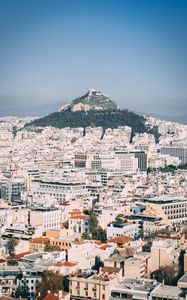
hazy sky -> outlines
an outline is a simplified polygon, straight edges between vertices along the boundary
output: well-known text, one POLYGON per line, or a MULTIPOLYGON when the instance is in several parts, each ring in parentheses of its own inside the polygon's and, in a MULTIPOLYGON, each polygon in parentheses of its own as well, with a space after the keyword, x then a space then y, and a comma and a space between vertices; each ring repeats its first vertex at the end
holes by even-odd
POLYGON ((164 115, 187 115, 187 0, 70 0, 0 0, 0 113, 11 113, 14 108, 16 112, 27 107, 28 113, 31 106, 42 106, 46 103, 52 105, 80 95, 89 88, 98 89, 108 94, 123 108, 129 108, 136 111, 157 113, 164 115))

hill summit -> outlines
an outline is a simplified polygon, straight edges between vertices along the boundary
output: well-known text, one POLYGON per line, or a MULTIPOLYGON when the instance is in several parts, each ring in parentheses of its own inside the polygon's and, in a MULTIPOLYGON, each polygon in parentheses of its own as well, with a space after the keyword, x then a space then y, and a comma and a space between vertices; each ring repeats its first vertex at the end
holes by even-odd
POLYGON ((70 102, 66 103, 65 105, 61 107, 59 111, 61 112, 66 111, 70 111, 74 112, 79 111, 100 110, 118 110, 119 106, 105 94, 104 94, 99 91, 93 89, 89 89, 85 94, 80 97, 76 98, 70 102))
POLYGON ((83 95, 83 96, 76 98, 70 102, 61 107, 59 111, 53 113, 43 117, 35 120, 29 123, 25 124, 24 128, 28 128, 28 130, 41 130, 41 127, 45 127, 49 126, 59 128, 66 128, 64 127, 74 128, 83 127, 81 128, 92 127, 102 127, 104 133, 107 128, 117 128, 120 126, 127 126, 131 127, 132 131, 132 136, 136 133, 142 133, 147 132, 155 135, 155 138, 158 138, 158 132, 147 127, 145 118, 127 109, 120 110, 117 104, 106 95, 98 91, 94 90, 90 90, 83 95))

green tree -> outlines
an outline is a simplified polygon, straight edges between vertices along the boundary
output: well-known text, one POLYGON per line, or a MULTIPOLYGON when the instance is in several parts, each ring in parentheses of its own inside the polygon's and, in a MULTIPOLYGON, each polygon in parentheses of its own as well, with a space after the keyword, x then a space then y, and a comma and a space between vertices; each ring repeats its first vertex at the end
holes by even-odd
POLYGON ((107 237, 106 230, 102 229, 99 225, 99 227, 97 227, 94 233, 92 238, 96 240, 99 240, 104 243, 107 241, 107 237))
POLYGON ((86 232, 82 234, 82 238, 83 240, 87 240, 91 239, 89 234, 90 233, 86 232))
POLYGON ((18 298, 27 298, 27 300, 30 296, 30 293, 29 288, 27 284, 26 277, 25 277, 22 284, 21 282, 20 282, 16 290, 15 289, 15 294, 14 292, 13 297, 18 298))
POLYGON ((115 222, 118 224, 123 224, 124 222, 123 217, 124 219, 124 215, 122 214, 120 214, 116 217, 115 222))
POLYGON ((155 278, 158 282, 162 282, 164 279, 164 283, 167 285, 176 285, 178 278, 178 272, 176 272, 175 267, 176 266, 166 266, 158 269, 151 273, 151 278, 155 278))
POLYGON ((91 268, 94 270, 100 271, 99 270, 101 266, 102 268, 104 265, 103 260, 102 262, 99 256, 96 256, 95 259, 95 265, 91 268))
POLYGON ((90 214, 89 225, 89 232, 91 233, 92 239, 97 240, 99 240, 103 242, 106 242, 107 238, 106 234, 106 230, 104 230, 99 226, 96 214, 92 211, 90 214))
POLYGON ((15 266, 18 265, 18 261, 14 259, 11 259, 7 261, 7 265, 11 266, 15 266))
POLYGON ((17 280, 21 281, 23 277, 23 273, 21 272, 17 274, 16 279, 19 279, 17 280))
POLYGON ((89 226, 89 230, 91 233, 92 235, 95 231, 97 227, 98 229, 98 221, 95 213, 93 212, 90 213, 89 226))
POLYGON ((18 243, 18 241, 11 237, 12 238, 9 238, 5 245, 5 247, 7 251, 8 252, 11 259, 13 259, 15 256, 15 247, 18 243))
POLYGON ((61 275, 57 272, 49 271, 45 270, 42 275, 42 279, 41 282, 39 282, 36 288, 37 288, 37 292, 39 292, 41 296, 41 297, 45 297, 45 296, 49 290, 53 292, 57 292, 60 290, 64 290, 63 280, 64 280, 62 275, 61 275))

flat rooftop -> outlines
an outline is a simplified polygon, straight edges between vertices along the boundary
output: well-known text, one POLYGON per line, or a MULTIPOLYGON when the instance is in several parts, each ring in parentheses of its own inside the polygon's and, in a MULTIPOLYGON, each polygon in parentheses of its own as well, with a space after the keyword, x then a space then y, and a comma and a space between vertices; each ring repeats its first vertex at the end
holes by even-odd
POLYGON ((158 284, 158 282, 152 279, 146 279, 142 278, 138 279, 134 279, 125 277, 121 283, 119 285, 114 288, 111 289, 116 291, 127 290, 135 290, 141 292, 145 292, 147 293, 153 290, 158 284))
POLYGON ((178 298, 181 293, 181 289, 175 286, 165 285, 162 285, 158 286, 154 291, 153 290, 151 294, 158 297, 169 298, 173 298, 171 297, 175 298, 175 296, 178 300, 178 298))
POLYGON ((180 196, 160 196, 162 197, 157 197, 144 199, 145 202, 160 204, 164 204, 176 202, 182 202, 187 201, 187 198, 180 196))

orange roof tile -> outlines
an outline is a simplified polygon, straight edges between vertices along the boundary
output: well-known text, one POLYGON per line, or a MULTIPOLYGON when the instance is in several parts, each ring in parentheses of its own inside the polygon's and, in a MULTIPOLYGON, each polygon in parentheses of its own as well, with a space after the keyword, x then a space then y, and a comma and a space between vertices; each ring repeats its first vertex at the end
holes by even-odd
POLYGON ((131 239, 133 238, 131 238, 127 236, 118 236, 120 237, 116 236, 117 237, 114 237, 107 242, 114 243, 120 243, 118 244, 123 243, 121 244, 127 243, 133 240, 131 239))
POLYGON ((103 245, 103 243, 101 241, 97 240, 96 240, 93 242, 97 245, 103 245))
POLYGON ((106 244, 100 247, 99 248, 99 249, 104 250, 108 249, 106 248, 111 248, 112 246, 106 244))
POLYGON ((84 215, 73 215, 69 218, 72 219, 88 219, 90 218, 84 215))
POLYGON ((48 237, 36 237, 38 238, 34 238, 29 242, 33 243, 44 244, 51 241, 50 240, 48 237))
POLYGON ((78 262, 74 262, 68 261, 70 262, 63 262, 62 264, 63 266, 72 267, 78 264, 76 263, 78 262))
POLYGON ((30 251, 26 252, 25 252, 15 255, 15 259, 19 260, 20 259, 26 255, 33 253, 30 251))
POLYGON ((41 300, 58 300, 58 297, 52 293, 50 292, 41 300))

